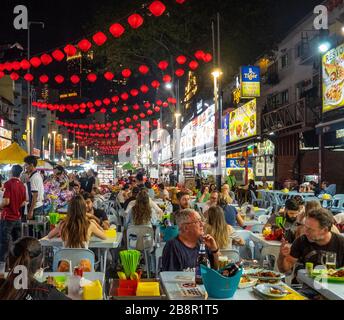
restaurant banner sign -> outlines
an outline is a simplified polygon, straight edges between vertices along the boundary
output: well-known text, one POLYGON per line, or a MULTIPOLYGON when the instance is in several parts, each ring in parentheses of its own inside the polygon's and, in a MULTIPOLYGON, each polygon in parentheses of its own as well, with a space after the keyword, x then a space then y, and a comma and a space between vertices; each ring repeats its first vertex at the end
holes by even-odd
POLYGON ((230 113, 230 118, 229 122, 230 130, 230 143, 242 140, 257 135, 257 112, 256 99, 254 99, 242 106, 236 109, 230 113))
POLYGON ((324 113, 338 109, 344 106, 344 43, 338 47, 329 51, 323 56, 322 60, 323 88, 323 113, 324 113))
POLYGON ((226 131, 224 133, 225 135, 225 139, 227 145, 230 141, 229 130, 230 126, 229 121, 229 113, 227 113, 223 118, 223 124, 222 128, 226 131))
POLYGON ((260 69, 259 67, 251 66, 244 66, 242 67, 241 68, 241 97, 244 98, 251 98, 260 97, 260 69))

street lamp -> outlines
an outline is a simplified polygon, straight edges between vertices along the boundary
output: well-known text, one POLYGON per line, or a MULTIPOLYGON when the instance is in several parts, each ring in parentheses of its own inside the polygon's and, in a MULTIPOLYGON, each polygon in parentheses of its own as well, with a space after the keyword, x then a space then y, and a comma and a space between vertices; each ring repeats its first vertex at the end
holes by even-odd
POLYGON ((30 123, 31 125, 29 138, 30 140, 30 153, 31 155, 34 147, 34 123, 36 119, 34 119, 36 118, 31 116, 30 118, 29 116, 30 123))
POLYGON ((77 159, 79 160, 80 156, 80 147, 78 143, 77 145, 78 151, 77 155, 78 155, 77 159))
POLYGON ((75 148, 76 144, 75 142, 72 143, 73 147, 73 156, 74 160, 76 157, 75 150, 76 152, 75 148))
POLYGON ((55 161, 55 155, 56 141, 56 136, 57 132, 56 131, 52 131, 53 137, 53 161, 55 161))
POLYGON ((51 158, 51 135, 49 132, 48 137, 48 149, 49 155, 48 159, 50 160, 51 158))
POLYGON ((330 43, 326 41, 326 42, 321 43, 318 48, 320 53, 327 53, 325 52, 329 51, 330 47, 331 47, 330 43))
POLYGON ((87 161, 88 148, 89 147, 85 146, 85 160, 87 161))

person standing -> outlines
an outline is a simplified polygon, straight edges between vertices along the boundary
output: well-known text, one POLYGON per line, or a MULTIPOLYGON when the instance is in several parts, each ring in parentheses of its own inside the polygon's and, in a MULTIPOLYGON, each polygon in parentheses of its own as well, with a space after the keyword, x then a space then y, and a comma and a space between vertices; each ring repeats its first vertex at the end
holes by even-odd
POLYGON ((88 169, 87 176, 88 176, 86 184, 84 190, 86 192, 91 193, 96 183, 96 179, 95 179, 93 170, 91 168, 89 171, 88 169))
POLYGON ((3 209, 1 214, 0 227, 0 261, 5 261, 8 253, 9 249, 10 242, 15 242, 20 238, 21 234, 21 215, 20 208, 25 205, 26 197, 26 190, 24 185, 19 178, 23 170, 21 166, 17 165, 13 165, 11 172, 11 179, 7 181, 4 185, 4 190, 5 188, 3 199, 0 205, 0 209, 3 209))
POLYGON ((37 158, 33 156, 27 156, 24 160, 25 163, 24 166, 26 172, 29 176, 28 189, 29 199, 29 203, 27 219, 32 221, 36 216, 43 215, 44 211, 43 212, 44 190, 43 180, 40 174, 36 169, 37 165, 37 158))
POLYGON ((236 186, 237 182, 235 177, 232 173, 232 171, 227 178, 227 180, 226 181, 229 186, 230 190, 231 191, 235 191, 236 186))

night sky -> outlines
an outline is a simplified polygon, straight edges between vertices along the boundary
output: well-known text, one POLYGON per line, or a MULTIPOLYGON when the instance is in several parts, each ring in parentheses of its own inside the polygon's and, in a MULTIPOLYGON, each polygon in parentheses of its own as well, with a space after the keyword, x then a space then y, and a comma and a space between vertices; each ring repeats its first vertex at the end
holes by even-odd
MULTIPOLYGON (((46 25, 43 31, 39 25, 32 28, 32 52, 37 53, 46 50, 52 49, 74 40, 82 38, 85 34, 83 30, 83 26, 92 20, 94 13, 104 5, 111 3, 116 7, 116 2, 130 1, 132 0, 102 0, 94 1, 74 0, 44 1, 40 0, 20 1, 2 0, 0 12, 0 44, 19 42, 26 48, 27 31, 16 31, 13 26, 13 21, 14 17, 13 10, 16 5, 23 4, 27 6, 29 10, 29 19, 32 21, 43 21, 46 25)), ((297 21, 312 10, 315 5, 323 2, 319 0, 271 0, 271 9, 273 13, 271 17, 276 25, 277 35, 281 36, 297 21)), ((225 12, 221 14, 223 19, 230 19, 230 12, 225 12)), ((255 0, 256 5, 260 6, 260 0, 255 0)), ((114 12, 114 21, 118 18, 114 12)), ((209 6, 212 6, 212 1, 209 1, 209 6)), ((198 0, 187 0, 196 2, 198 0)), ((244 23, 245 17, 242 18, 244 23)), ((260 55, 259 51, 256 56, 260 55)), ((229 2, 231 0, 223 0, 229 2)))

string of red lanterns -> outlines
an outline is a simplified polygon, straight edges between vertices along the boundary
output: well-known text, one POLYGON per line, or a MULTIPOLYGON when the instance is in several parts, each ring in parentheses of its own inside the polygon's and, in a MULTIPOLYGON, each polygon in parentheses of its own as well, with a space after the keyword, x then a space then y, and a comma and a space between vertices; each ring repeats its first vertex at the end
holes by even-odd
MULTIPOLYGON (((37 68, 42 65, 46 66, 54 61, 60 62, 65 59, 66 56, 69 57, 76 55, 78 49, 83 52, 87 52, 91 49, 93 45, 89 39, 85 38, 79 41, 76 45, 68 44, 63 48, 63 52, 60 48, 54 50, 50 53, 46 52, 39 57, 38 56, 32 57, 29 62, 26 58, 20 61, 7 61, 0 64, 0 73, 5 70, 10 72, 12 71, 27 70, 32 67, 37 68)), ((166 6, 160 1, 152 1, 148 7, 147 3, 140 8, 148 8, 149 12, 155 17, 160 17, 166 12, 166 6)), ((139 14, 135 11, 135 13, 128 15, 127 22, 132 29, 137 29, 142 26, 144 22, 144 18, 139 14)), ((110 34, 115 38, 120 38, 125 32, 125 27, 120 23, 118 22, 111 25, 109 29, 110 34)), ((104 45, 109 39, 104 32, 99 31, 91 36, 95 45, 100 46, 104 45)))

